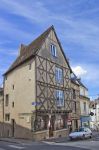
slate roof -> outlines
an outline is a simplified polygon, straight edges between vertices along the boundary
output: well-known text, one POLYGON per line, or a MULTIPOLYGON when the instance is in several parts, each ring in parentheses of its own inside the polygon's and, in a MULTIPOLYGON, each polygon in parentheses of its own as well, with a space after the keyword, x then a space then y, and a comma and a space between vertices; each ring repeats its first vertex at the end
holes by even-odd
POLYGON ((37 38, 32 42, 28 45, 26 46, 22 44, 21 45, 20 54, 16 59, 14 62, 7 71, 4 75, 8 74, 10 72, 23 63, 29 59, 34 57, 41 47, 45 40, 49 34, 51 30, 53 30, 55 34, 58 41, 60 47, 67 63, 72 73, 72 70, 66 57, 63 50, 60 42, 57 36, 53 25, 50 27, 37 38))
POLYGON ((87 90, 89 89, 81 82, 81 79, 77 79, 78 83, 87 90))
POLYGON ((79 86, 80 85, 77 80, 78 79, 75 79, 71 78, 71 82, 79 86))

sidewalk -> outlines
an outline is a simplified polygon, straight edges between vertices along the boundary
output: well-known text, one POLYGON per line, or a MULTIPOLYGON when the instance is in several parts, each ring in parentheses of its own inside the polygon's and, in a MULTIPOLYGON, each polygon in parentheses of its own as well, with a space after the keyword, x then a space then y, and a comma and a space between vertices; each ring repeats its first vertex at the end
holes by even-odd
MULTIPOLYGON (((33 143, 37 143, 36 141, 28 140, 28 139, 16 139, 16 138, 0 138, 0 141, 9 142, 9 143, 17 143, 17 144, 23 144, 24 145, 24 144, 33 144, 33 143)), ((64 142, 69 142, 70 140, 69 140, 69 137, 59 137, 59 138, 53 138, 53 137, 45 140, 43 140, 48 142, 55 142, 55 143, 64 143, 64 142)), ((93 138, 91 140, 94 140, 96 138, 99 137, 99 132, 95 131, 93 132, 93 138)), ((90 140, 90 139, 89 140, 90 140)))
POLYGON ((68 142, 69 141, 69 137, 61 137, 57 138, 50 138, 45 140, 45 141, 58 143, 68 142))

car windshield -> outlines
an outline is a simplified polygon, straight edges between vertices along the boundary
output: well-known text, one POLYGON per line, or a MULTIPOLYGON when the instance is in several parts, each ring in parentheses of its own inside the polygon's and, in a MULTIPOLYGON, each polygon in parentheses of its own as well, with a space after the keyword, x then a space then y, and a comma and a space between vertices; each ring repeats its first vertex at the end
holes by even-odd
POLYGON ((83 132, 84 130, 84 128, 80 128, 78 132, 83 132))

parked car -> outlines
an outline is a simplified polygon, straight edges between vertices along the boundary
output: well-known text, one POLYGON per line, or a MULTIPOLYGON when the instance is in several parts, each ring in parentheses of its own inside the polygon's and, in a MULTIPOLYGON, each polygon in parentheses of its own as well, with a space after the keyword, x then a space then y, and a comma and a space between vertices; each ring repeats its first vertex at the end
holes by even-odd
POLYGON ((70 133, 69 136, 70 140, 76 139, 79 138, 83 139, 88 138, 92 138, 92 132, 89 128, 85 127, 83 127, 78 130, 78 131, 70 133))

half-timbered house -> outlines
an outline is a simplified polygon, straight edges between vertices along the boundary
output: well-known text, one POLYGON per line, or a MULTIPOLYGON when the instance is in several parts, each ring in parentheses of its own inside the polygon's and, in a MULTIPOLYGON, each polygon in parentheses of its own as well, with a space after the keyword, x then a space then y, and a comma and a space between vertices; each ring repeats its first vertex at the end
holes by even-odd
POLYGON ((54 136, 54 137, 65 136, 68 134, 68 123, 67 125, 69 113, 71 113, 71 94, 70 79, 71 69, 60 42, 58 38, 55 30, 53 25, 31 43, 29 45, 25 45, 21 44, 20 51, 19 55, 15 61, 4 75, 4 123, 10 125, 5 128, 5 136, 11 136, 23 138, 32 138, 40 140, 41 139, 48 138, 54 136))

